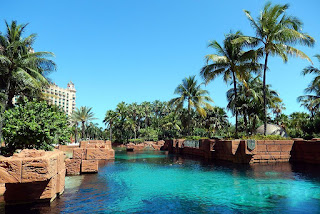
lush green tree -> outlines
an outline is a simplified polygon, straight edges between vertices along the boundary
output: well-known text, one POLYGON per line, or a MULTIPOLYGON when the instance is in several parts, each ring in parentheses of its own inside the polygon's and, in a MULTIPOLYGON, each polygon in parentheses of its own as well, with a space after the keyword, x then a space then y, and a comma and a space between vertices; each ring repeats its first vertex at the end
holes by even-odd
POLYGON ((18 25, 16 21, 12 21, 11 25, 6 22, 6 34, 0 34, 0 89, 2 94, 1 105, 2 106, 0 114, 0 140, 2 130, 3 120, 2 116, 4 111, 8 106, 12 108, 12 100, 15 95, 32 95, 39 94, 43 86, 48 83, 45 74, 55 69, 55 63, 47 58, 54 56, 52 52, 35 52, 32 47, 37 35, 33 34, 24 38, 23 33, 27 25, 18 25))
POLYGON ((90 122, 87 126, 86 130, 85 131, 85 135, 88 136, 86 137, 90 139, 94 139, 105 140, 106 138, 106 136, 104 130, 103 131, 101 127, 99 127, 97 123, 94 123, 90 122))
POLYGON ((17 149, 31 148, 49 150, 53 148, 53 144, 63 144, 70 141, 70 128, 68 125, 68 118, 64 112, 55 106, 48 105, 46 102, 35 102, 33 101, 18 105, 13 108, 9 109, 4 112, 5 123, 3 129, 3 133, 6 151, 12 154, 17 149))
MULTIPOLYGON (((315 76, 309 85, 305 90, 305 93, 309 93, 309 94, 301 96, 298 97, 298 102, 308 110, 310 111, 311 115, 311 120, 315 116, 318 111, 319 113, 320 101, 320 69, 313 66, 309 66, 302 70, 303 75, 312 74, 316 75, 315 76)), ((318 60, 320 63, 320 55, 315 55, 315 56, 318 60)))
POLYGON ((69 119, 69 122, 72 127, 73 127, 72 130, 73 134, 75 138, 75 143, 79 142, 78 141, 78 123, 79 123, 78 119, 75 114, 72 114, 69 119))
POLYGON ((86 123, 87 123, 95 119, 94 117, 94 113, 92 112, 92 108, 90 107, 83 106, 79 108, 76 108, 74 112, 73 113, 72 118, 77 121, 81 123, 81 129, 82 135, 81 133, 81 138, 84 139, 86 138, 85 133, 86 123))
MULTIPOLYGON (((210 54, 205 57, 207 61, 207 65, 202 68, 200 74, 205 79, 206 84, 220 75, 223 75, 223 78, 226 83, 232 80, 235 94, 235 99, 237 99, 237 79, 241 80, 251 72, 257 72, 261 66, 256 63, 256 52, 252 50, 245 52, 243 49, 243 44, 239 43, 233 43, 231 42, 243 34, 239 31, 234 34, 230 34, 226 35, 222 46, 216 41, 210 42, 209 47, 213 48, 217 54, 210 54), (211 62, 211 64, 208 63, 211 62)), ((236 123, 236 134, 237 136, 238 124, 238 111, 232 111, 235 113, 236 123)))
MULTIPOLYGON (((242 117, 244 123, 241 129, 249 134, 249 132, 253 133, 257 127, 258 121, 263 120, 264 116, 263 107, 263 85, 261 80, 259 76, 253 78, 252 76, 248 76, 244 81, 245 82, 240 83, 237 89, 239 95, 237 101, 235 98, 235 93, 232 87, 227 93, 228 107, 231 111, 236 110, 242 117)), ((273 109, 279 106, 282 101, 279 97, 278 93, 276 91, 272 90, 270 85, 266 85, 266 103, 268 109, 273 109)))
POLYGON ((109 131, 110 141, 112 141, 112 131, 114 122, 117 120, 118 116, 117 112, 111 111, 113 110, 108 110, 106 113, 105 117, 103 121, 104 123, 108 125, 109 131))
POLYGON ((170 100, 170 104, 172 104, 178 109, 182 109, 185 102, 187 102, 188 115, 189 117, 187 126, 188 134, 190 133, 190 129, 189 128, 191 120, 191 108, 195 108, 198 113, 205 118, 206 114, 206 113, 203 107, 212 108, 212 107, 209 102, 213 102, 213 100, 208 96, 209 92, 206 90, 201 89, 201 84, 198 84, 196 80, 195 81, 195 76, 190 76, 190 77, 183 79, 182 84, 179 84, 174 93, 180 96, 170 100))
POLYGON ((260 45, 257 52, 263 54, 264 58, 263 81, 263 87, 264 97, 263 101, 264 119, 264 135, 266 132, 267 115, 266 84, 266 73, 268 66, 268 62, 269 56, 280 56, 284 62, 288 62, 288 55, 295 56, 312 61, 306 54, 292 46, 298 43, 302 45, 313 46, 316 41, 311 36, 301 31, 302 27, 302 22, 296 17, 290 16, 285 13, 289 6, 288 4, 282 5, 277 4, 273 5, 268 1, 260 13, 260 16, 255 20, 251 15, 249 11, 244 11, 249 20, 251 25, 255 31, 256 36, 253 37, 249 36, 242 36, 234 40, 234 43, 244 43, 248 45, 256 46, 260 45))
POLYGON ((142 138, 146 141, 157 141, 158 139, 158 134, 157 130, 150 128, 152 127, 146 127, 148 128, 140 129, 139 132, 139 136, 142 138))
MULTIPOLYGON (((207 114, 205 118, 203 118, 203 127, 207 130, 208 134, 208 137, 210 137, 221 130, 225 129, 225 127, 229 126, 228 118, 227 114, 223 108, 218 107, 214 107, 211 109, 206 109, 207 114)), ((193 134, 196 135, 198 134, 193 134)))

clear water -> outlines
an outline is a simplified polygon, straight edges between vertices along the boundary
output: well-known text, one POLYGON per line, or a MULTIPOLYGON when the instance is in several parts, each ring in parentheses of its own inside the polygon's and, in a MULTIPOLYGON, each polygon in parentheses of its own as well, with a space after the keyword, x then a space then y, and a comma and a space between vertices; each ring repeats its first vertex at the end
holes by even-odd
POLYGON ((13 213, 123 213, 277 213, 320 213, 320 167, 315 165, 293 165, 289 163, 282 163, 262 165, 246 165, 226 163, 207 163, 200 160, 171 156, 164 152, 127 153, 123 151, 117 151, 115 161, 100 166, 99 173, 68 177, 66 179, 66 189, 64 194, 50 205, 33 205, 9 207, 0 206, 0 212, 13 213))

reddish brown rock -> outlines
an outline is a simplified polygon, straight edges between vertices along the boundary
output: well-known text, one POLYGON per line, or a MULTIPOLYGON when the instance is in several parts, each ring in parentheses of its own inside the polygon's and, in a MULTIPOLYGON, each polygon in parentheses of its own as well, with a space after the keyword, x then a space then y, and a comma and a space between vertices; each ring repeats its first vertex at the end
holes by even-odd
POLYGON ((109 155, 109 150, 105 148, 87 148, 86 157, 87 160, 93 160, 91 159, 100 160, 109 159, 110 153, 109 155))
POLYGON ((58 155, 53 152, 47 152, 47 155, 41 157, 33 158, 26 158, 22 160, 22 172, 21 181, 22 183, 27 182, 42 181, 50 179, 52 177, 57 174, 58 164, 58 155))
POLYGON ((80 144, 80 148, 86 148, 86 147, 88 143, 88 141, 81 141, 80 144))
POLYGON ((85 159, 86 151, 84 148, 77 148, 73 149, 73 159, 85 159))
POLYGON ((65 186, 65 181, 66 169, 64 169, 60 171, 57 175, 57 184, 56 193, 60 195, 64 192, 65 186))
POLYGON ((55 175, 49 179, 49 181, 44 190, 40 196, 39 200, 40 199, 45 199, 50 201, 50 202, 54 200, 56 198, 57 188, 58 175, 57 174, 55 175))
POLYGON ((66 168, 66 174, 69 175, 78 175, 80 174, 81 160, 82 159, 67 159, 65 160, 66 168))
MULTIPOLYGON (((6 190, 4 194, 4 197, 6 204, 10 204, 29 203, 34 202, 40 200, 40 197, 46 188, 49 182, 49 180, 47 181, 40 181, 28 183, 6 183, 6 190)), ((51 197, 50 199, 46 199, 51 202, 51 197)), ((43 200, 45 200, 44 197, 43 200)))
POLYGON ((28 157, 30 158, 41 157, 45 155, 47 153, 43 150, 29 149, 25 149, 23 150, 19 153, 16 153, 12 156, 15 157, 24 158, 28 158, 28 157))
POLYGON ((65 170, 66 169, 65 165, 65 161, 66 157, 65 152, 64 154, 63 152, 59 154, 58 157, 57 164, 58 162, 57 166, 57 170, 58 174, 61 170, 65 170))
POLYGON ((40 200, 51 201, 56 198, 57 193, 62 194, 64 187, 65 168, 64 161, 64 152, 57 150, 47 152, 34 150, 22 150, 20 153, 8 158, 0 158, 0 176, 5 182, 6 192, 5 190, 4 199, 6 203, 23 203, 34 202, 40 200), (57 173, 59 169, 61 173, 57 173), (9 175, 11 179, 8 179, 9 175))
POLYGON ((81 172, 84 173, 89 173, 98 172, 98 160, 82 160, 81 168, 81 172))
POLYGON ((16 159, 11 158, 13 157, 7 158, 3 158, 0 158, 0 183, 14 183, 21 182, 21 172, 22 160, 16 159))
POLYGON ((0 196, 2 196, 5 192, 6 190, 5 183, 0 183, 0 196))

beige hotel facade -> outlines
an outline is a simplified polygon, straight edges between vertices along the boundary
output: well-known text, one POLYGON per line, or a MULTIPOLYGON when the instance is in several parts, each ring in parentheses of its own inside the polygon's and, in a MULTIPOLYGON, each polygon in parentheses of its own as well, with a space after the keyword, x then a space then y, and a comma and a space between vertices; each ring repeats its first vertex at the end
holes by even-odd
POLYGON ((76 90, 74 85, 71 81, 67 84, 67 88, 62 88, 58 86, 55 84, 49 84, 51 85, 47 88, 42 90, 46 95, 49 104, 53 104, 58 106, 62 109, 70 116, 75 109, 76 107, 76 90))

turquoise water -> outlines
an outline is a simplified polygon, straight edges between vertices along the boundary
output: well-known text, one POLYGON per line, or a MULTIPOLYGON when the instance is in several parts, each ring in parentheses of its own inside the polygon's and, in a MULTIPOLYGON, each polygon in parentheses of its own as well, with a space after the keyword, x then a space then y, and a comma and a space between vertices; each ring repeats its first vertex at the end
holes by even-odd
MULTIPOLYGON (((99 173, 68 177, 66 179, 66 190, 59 200, 55 200, 50 206, 36 205, 22 208, 26 211, 45 213, 169 213, 300 213, 320 213, 320 184, 319 167, 310 165, 294 165, 287 163, 283 163, 263 165, 246 165, 226 163, 207 163, 200 160, 171 156, 164 152, 127 153, 123 151, 117 151, 115 161, 106 163, 100 166, 99 173)), ((19 208, 6 208, 6 213, 13 213, 19 208)))

